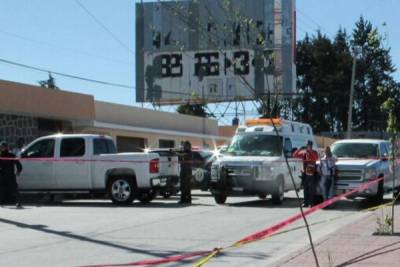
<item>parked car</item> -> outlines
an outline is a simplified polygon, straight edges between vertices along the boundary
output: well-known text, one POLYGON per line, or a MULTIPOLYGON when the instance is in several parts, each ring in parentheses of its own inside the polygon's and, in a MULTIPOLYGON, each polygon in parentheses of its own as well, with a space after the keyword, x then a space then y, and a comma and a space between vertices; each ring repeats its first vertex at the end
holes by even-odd
POLYGON ((70 134, 72 135, 60 134, 39 138, 26 146, 20 154, 20 159, 24 170, 18 178, 18 183, 21 193, 44 193, 52 195, 57 194, 76 194, 89 193, 98 195, 106 193, 115 204, 129 204, 136 198, 142 202, 149 202, 156 196, 157 192, 177 183, 176 179, 169 175, 169 170, 160 165, 163 157, 155 153, 123 153, 117 154, 115 144, 110 137, 98 135, 70 134))
POLYGON ((213 162, 217 159, 217 155, 213 151, 207 150, 197 150, 192 151, 193 155, 192 178, 192 189, 199 189, 203 191, 209 190, 211 181, 211 167, 213 162))
POLYGON ((173 183, 169 183, 165 188, 160 189, 160 194, 165 198, 169 197, 176 194, 180 189, 179 179, 180 169, 179 159, 177 153, 173 149, 163 148, 154 148, 144 150, 149 153, 155 153, 159 155, 161 159, 160 162, 160 171, 164 176, 168 176, 171 181, 175 181, 173 183))
MULTIPOLYGON (((338 194, 351 190, 358 187, 363 183, 382 176, 384 180, 352 196, 353 197, 362 197, 367 198, 376 202, 381 202, 385 192, 391 190, 393 186, 392 161, 389 156, 391 149, 389 142, 385 140, 363 139, 348 139, 335 142, 331 147, 332 152, 338 159, 336 164, 338 172, 335 186, 338 194)), ((395 181, 395 189, 398 189, 400 185, 400 170, 397 166, 395 181)))

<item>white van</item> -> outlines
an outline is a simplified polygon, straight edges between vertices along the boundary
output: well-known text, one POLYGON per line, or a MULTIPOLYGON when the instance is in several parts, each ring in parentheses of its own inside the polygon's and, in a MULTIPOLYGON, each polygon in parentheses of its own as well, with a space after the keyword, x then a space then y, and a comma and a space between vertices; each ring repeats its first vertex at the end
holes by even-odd
POLYGON ((283 202, 285 192, 295 189, 291 180, 285 159, 285 154, 289 159, 289 165, 295 181, 296 188, 299 188, 301 184, 300 176, 302 168, 302 161, 299 159, 292 158, 292 154, 295 149, 305 146, 308 141, 312 141, 315 149, 316 147, 315 140, 311 127, 307 124, 279 119, 272 119, 254 119, 246 121, 246 125, 238 128, 233 138, 231 143, 224 153, 224 156, 213 163, 211 171, 211 191, 217 203, 221 204, 225 203, 228 195, 257 195, 261 198, 271 195, 274 204, 279 204, 283 202))

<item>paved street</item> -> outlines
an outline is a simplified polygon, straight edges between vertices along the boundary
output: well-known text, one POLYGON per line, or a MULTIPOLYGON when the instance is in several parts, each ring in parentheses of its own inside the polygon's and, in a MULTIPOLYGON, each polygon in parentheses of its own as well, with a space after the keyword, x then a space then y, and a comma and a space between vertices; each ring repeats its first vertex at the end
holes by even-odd
MULTIPOLYGON (((181 206, 176 204, 177 198, 166 200, 160 198, 147 205, 136 203, 127 207, 117 207, 104 200, 83 200, 65 201, 57 205, 39 204, 26 205, 23 210, 17 210, 13 207, 0 207, 0 266, 79 266, 91 264, 122 263, 183 253, 200 250, 207 250, 220 246, 226 246, 243 237, 280 221, 298 212, 297 203, 293 193, 289 194, 283 205, 279 207, 273 206, 270 200, 258 200, 257 198, 235 197, 228 198, 227 205, 217 206, 209 193, 196 191, 192 206, 181 206)), ((308 244, 306 230, 302 228, 245 246, 227 251, 210 262, 207 266, 268 266, 308 244)), ((334 210, 321 210, 310 216, 309 220, 311 224, 316 223, 312 228, 314 240, 321 239, 345 225, 365 216, 360 210, 367 207, 365 202, 342 200, 334 210)), ((180 266, 191 266, 195 261, 180 263, 180 266)), ((286 229, 303 225, 302 220, 286 229)))

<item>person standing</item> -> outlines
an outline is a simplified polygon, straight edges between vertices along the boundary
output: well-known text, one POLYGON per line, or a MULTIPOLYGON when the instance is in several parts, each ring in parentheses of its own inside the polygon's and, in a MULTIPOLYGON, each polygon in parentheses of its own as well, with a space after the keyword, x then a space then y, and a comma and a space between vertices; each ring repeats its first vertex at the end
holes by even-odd
POLYGON ((329 146, 325 148, 325 154, 320 161, 319 170, 319 171, 321 175, 321 180, 320 184, 321 190, 324 200, 324 201, 333 197, 334 195, 335 176, 336 168, 336 164, 337 158, 333 155, 329 146))
POLYGON ((180 159, 181 165, 180 163, 181 168, 180 173, 180 183, 181 197, 179 203, 182 204, 191 204, 192 199, 191 196, 192 164, 193 158, 192 153, 192 149, 191 144, 188 140, 183 143, 183 150, 180 154, 180 159))
POLYGON ((304 195, 304 200, 303 207, 309 207, 315 204, 316 180, 316 163, 318 160, 318 155, 317 151, 313 150, 313 142, 308 140, 306 149, 300 149, 294 152, 293 156, 296 158, 299 158, 303 160, 303 168, 302 179, 304 195))
POLYGON ((18 177, 22 170, 22 166, 20 162, 16 159, 14 154, 9 152, 7 143, 3 141, 0 144, 0 174, 2 189, 2 199, 4 204, 16 204, 17 208, 21 207, 18 191, 18 187, 16 179, 16 174, 18 177), (18 171, 15 173, 15 169, 18 171))
POLYGON ((17 141, 17 145, 12 151, 12 153, 16 155, 17 156, 19 156, 19 154, 22 150, 25 145, 25 143, 24 138, 20 137, 20 139, 19 137, 17 141))

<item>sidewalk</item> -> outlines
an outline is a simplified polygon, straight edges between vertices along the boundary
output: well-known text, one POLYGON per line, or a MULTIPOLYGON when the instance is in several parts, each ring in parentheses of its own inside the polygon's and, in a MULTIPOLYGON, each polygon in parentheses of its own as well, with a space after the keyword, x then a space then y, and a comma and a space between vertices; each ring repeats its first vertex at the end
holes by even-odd
MULTIPOLYGON (((393 236, 381 236, 373 235, 378 227, 377 218, 384 219, 385 214, 391 215, 391 207, 386 207, 371 213, 371 214, 361 220, 348 225, 322 240, 315 242, 316 250, 321 267, 365 266, 377 266, 382 267, 391 266, 400 266, 400 207, 398 203, 395 209, 395 231, 397 233, 393 236)), ((315 261, 311 250, 308 246, 305 250, 299 251, 274 265, 283 267, 316 266, 315 261)))

